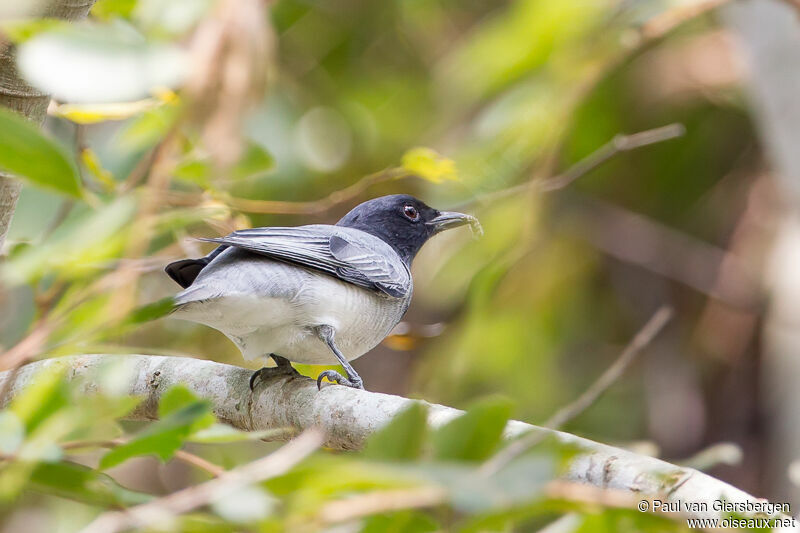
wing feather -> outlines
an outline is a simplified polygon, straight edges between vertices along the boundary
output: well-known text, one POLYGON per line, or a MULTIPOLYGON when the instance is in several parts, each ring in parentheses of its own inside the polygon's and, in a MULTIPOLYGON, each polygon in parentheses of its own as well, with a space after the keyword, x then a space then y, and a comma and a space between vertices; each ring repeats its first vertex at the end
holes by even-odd
POLYGON ((382 240, 367 233, 355 229, 324 225, 312 225, 286 228, 280 227, 270 227, 236 231, 224 237, 203 240, 240 248, 276 259, 315 269, 361 287, 380 292, 392 297, 401 298, 409 295, 412 289, 412 282, 409 270, 396 252, 382 240))

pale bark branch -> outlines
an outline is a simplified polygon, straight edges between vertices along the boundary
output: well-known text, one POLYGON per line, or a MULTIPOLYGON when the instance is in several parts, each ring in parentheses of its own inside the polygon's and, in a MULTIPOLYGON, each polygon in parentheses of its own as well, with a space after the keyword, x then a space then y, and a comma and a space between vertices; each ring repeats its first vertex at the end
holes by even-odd
MULTIPOLYGON (((19 394, 41 369, 63 367, 67 378, 88 394, 98 389, 99 373, 114 361, 124 366, 130 379, 124 388, 115 392, 142 396, 143 400, 130 418, 145 420, 157 419, 159 399, 163 391, 180 382, 211 402, 215 414, 220 420, 240 429, 257 430, 291 427, 301 430, 317 427, 324 431, 326 446, 341 449, 358 449, 368 436, 416 400, 332 385, 318 391, 313 380, 301 377, 279 377, 260 381, 252 394, 247 384, 252 370, 209 361, 175 357, 135 355, 105 355, 95 354, 43 360, 21 367, 14 378, 10 372, 0 373, 0 390, 8 385, 9 399, 19 394), (13 377, 14 383, 5 383, 13 377)), ((583 450, 570 463, 564 479, 604 488, 627 491, 643 498, 658 498, 664 501, 706 502, 708 511, 692 513, 696 517, 719 517, 713 506, 714 501, 722 498, 731 502, 758 502, 756 498, 728 484, 695 470, 592 441, 564 432, 539 427, 512 420, 506 427, 506 437, 513 438, 532 432, 550 437, 583 450)), ((441 405, 428 404, 430 425, 440 426, 460 415, 461 411, 441 405)))

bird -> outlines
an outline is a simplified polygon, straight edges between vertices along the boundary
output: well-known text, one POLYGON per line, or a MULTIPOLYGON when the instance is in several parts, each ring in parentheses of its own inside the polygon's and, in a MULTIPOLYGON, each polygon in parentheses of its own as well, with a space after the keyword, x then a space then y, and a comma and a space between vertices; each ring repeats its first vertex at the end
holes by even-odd
POLYGON ((290 227, 262 227, 235 231, 224 237, 200 239, 218 244, 217 248, 203 258, 174 261, 165 267, 166 273, 184 289, 174 297, 173 317, 207 325, 221 332, 237 346, 245 360, 271 357, 277 366, 262 368, 251 375, 250 384, 251 391, 257 380, 277 375, 297 375, 290 362, 310 364, 341 364, 346 376, 334 370, 324 370, 317 378, 317 387, 321 389, 323 380, 358 389, 364 389, 363 380, 349 363, 369 351, 386 338, 406 313, 412 298, 413 282, 410 268, 415 255, 430 238, 447 229, 469 225, 477 235, 483 233, 478 220, 469 214, 436 210, 410 194, 396 194, 372 199, 359 204, 333 225, 318 224, 290 227))

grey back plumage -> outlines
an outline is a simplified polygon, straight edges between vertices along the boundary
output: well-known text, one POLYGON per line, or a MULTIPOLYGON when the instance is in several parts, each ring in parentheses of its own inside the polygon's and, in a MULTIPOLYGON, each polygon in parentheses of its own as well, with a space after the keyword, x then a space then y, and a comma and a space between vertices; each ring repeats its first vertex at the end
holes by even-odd
POLYGON ((413 285, 409 269, 394 249, 381 239, 363 231, 347 227, 324 225, 308 225, 297 227, 267 227, 236 231, 224 237, 204 240, 242 249, 278 260, 299 265, 319 271, 360 287, 379 292, 393 298, 404 298, 410 295, 413 285))

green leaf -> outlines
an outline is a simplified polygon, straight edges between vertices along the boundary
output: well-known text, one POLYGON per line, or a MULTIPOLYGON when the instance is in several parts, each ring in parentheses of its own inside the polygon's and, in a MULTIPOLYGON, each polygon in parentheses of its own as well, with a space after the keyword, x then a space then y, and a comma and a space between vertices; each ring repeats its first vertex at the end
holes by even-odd
POLYGON ((556 61, 553 56, 573 50, 575 44, 588 42, 587 34, 598 26, 608 6, 607 2, 587 2, 583 0, 561 0, 557 2, 542 2, 538 0, 521 0, 509 4, 503 9, 498 9, 493 16, 488 16, 471 30, 470 37, 452 48, 442 60, 442 72, 447 74, 443 81, 452 100, 467 108, 472 101, 498 91, 547 63, 556 61))
POLYGON ((671 532, 686 532, 685 524, 681 524, 675 520, 671 520, 668 516, 655 513, 643 513, 633 509, 616 509, 612 508, 598 509, 594 506, 588 506, 587 512, 577 515, 582 518, 572 530, 576 533, 616 533, 622 531, 640 531, 666 533, 671 532))
POLYGON ((271 154, 262 146, 254 142, 248 142, 243 154, 232 169, 231 174, 234 179, 253 178, 262 176, 274 168, 275 161, 271 154))
POLYGON ((182 409, 190 407, 197 404, 202 404, 209 407, 209 411, 202 417, 195 421, 192 425, 192 432, 207 428, 213 425, 217 420, 210 411, 210 403, 199 398, 189 389, 185 386, 180 384, 172 387, 164 393, 159 404, 159 418, 164 419, 182 409))
POLYGON ((0 108, 0 168, 15 174, 34 185, 78 198, 82 195, 80 181, 76 166, 61 146, 41 133, 35 124, 7 109, 0 108))
POLYGON ((0 23, 0 27, 3 33, 9 40, 15 44, 19 44, 41 33, 58 29, 67 26, 68 22, 63 20, 48 18, 34 18, 28 19, 5 20, 0 23))
POLYGON ((471 514, 510 508, 519 505, 533 502, 541 498, 542 488, 556 476, 556 462, 554 457, 539 454, 535 456, 529 455, 514 461, 493 475, 487 476, 468 463, 439 462, 419 466, 421 473, 431 481, 447 489, 450 501, 454 508, 462 512, 471 514))
POLYGON ((47 240, 20 253, 0 267, 0 272, 7 283, 14 285, 32 281, 41 277, 56 275, 66 278, 77 278, 88 273, 95 274, 110 259, 117 257, 124 249, 129 228, 127 225, 136 211, 136 198, 128 194, 94 212, 85 208, 66 220, 47 240))
POLYGON ((402 158, 401 164, 404 170, 421 178, 436 183, 440 183, 444 181, 454 181, 458 179, 455 162, 452 160, 443 156, 430 148, 418 147, 410 150, 405 153, 402 158))
POLYGON ((54 495, 73 500, 94 505, 107 506, 129 506, 147 502, 152 499, 152 496, 127 489, 118 484, 109 476, 79 464, 68 462, 41 463, 33 470, 28 487, 35 491, 54 495))
MULTIPOLYGON (((263 146, 252 141, 248 141, 243 153, 239 160, 226 172, 225 177, 236 180, 261 177, 273 169, 275 164, 274 158, 263 146)), ((174 172, 174 177, 200 186, 207 189, 219 172, 214 166, 208 156, 201 157, 196 154, 190 154, 177 165, 174 172)))
POLYGON ((133 325, 151 321, 165 316, 171 312, 175 306, 174 297, 169 296, 139 307, 132 311, 130 315, 126 319, 126 323, 133 325))
POLYGON ((38 372, 19 396, 15 397, 10 406, 10 410, 23 424, 27 434, 31 434, 45 420, 61 409, 69 406, 67 387, 63 379, 64 367, 57 363, 38 372))
POLYGON ((210 404, 205 401, 198 401, 191 391, 182 386, 175 386, 165 393, 159 406, 159 415, 161 419, 151 424, 128 442, 109 451, 100 461, 100 469, 106 469, 119 464, 132 457, 144 455, 155 455, 163 461, 169 460, 173 455, 186 441, 193 432, 208 427, 216 421, 210 410, 210 404))
POLYGON ((431 516, 415 511, 400 511, 392 513, 372 516, 366 519, 361 533, 424 533, 443 530, 431 516))
POLYGON ((129 18, 132 14, 137 5, 137 0, 103 0, 94 4, 91 10, 92 16, 102 20, 108 20, 119 17, 125 18, 129 18))
POLYGON ((139 434, 132 440, 111 450, 100 460, 99 467, 104 470, 122 463, 133 457, 145 455, 155 455, 165 462, 181 447, 191 432, 191 426, 193 422, 207 413, 207 406, 200 404, 196 404, 182 409, 165 419, 153 423, 144 431, 139 434))
POLYGON ((427 420, 427 406, 420 402, 414 402, 406 409, 399 413, 385 426, 371 435, 367 442, 363 453, 366 457, 383 460, 409 460, 419 458, 422 452, 428 431, 427 420))
POLYGON ((119 134, 117 150, 128 150, 134 152, 145 150, 155 145, 163 138, 179 117, 182 107, 179 102, 174 102, 169 105, 164 105, 145 111, 125 125, 119 134))
POLYGON ((192 183, 200 186, 206 188, 210 185, 210 179, 213 173, 210 164, 206 161, 198 159, 187 159, 178 164, 173 173, 175 178, 192 183))
POLYGON ((438 429, 433 436, 435 458, 442 459, 468 461, 480 461, 486 459, 497 447, 501 440, 504 427, 510 415, 511 409, 511 404, 507 399, 492 398, 480 402, 466 413, 438 429))

